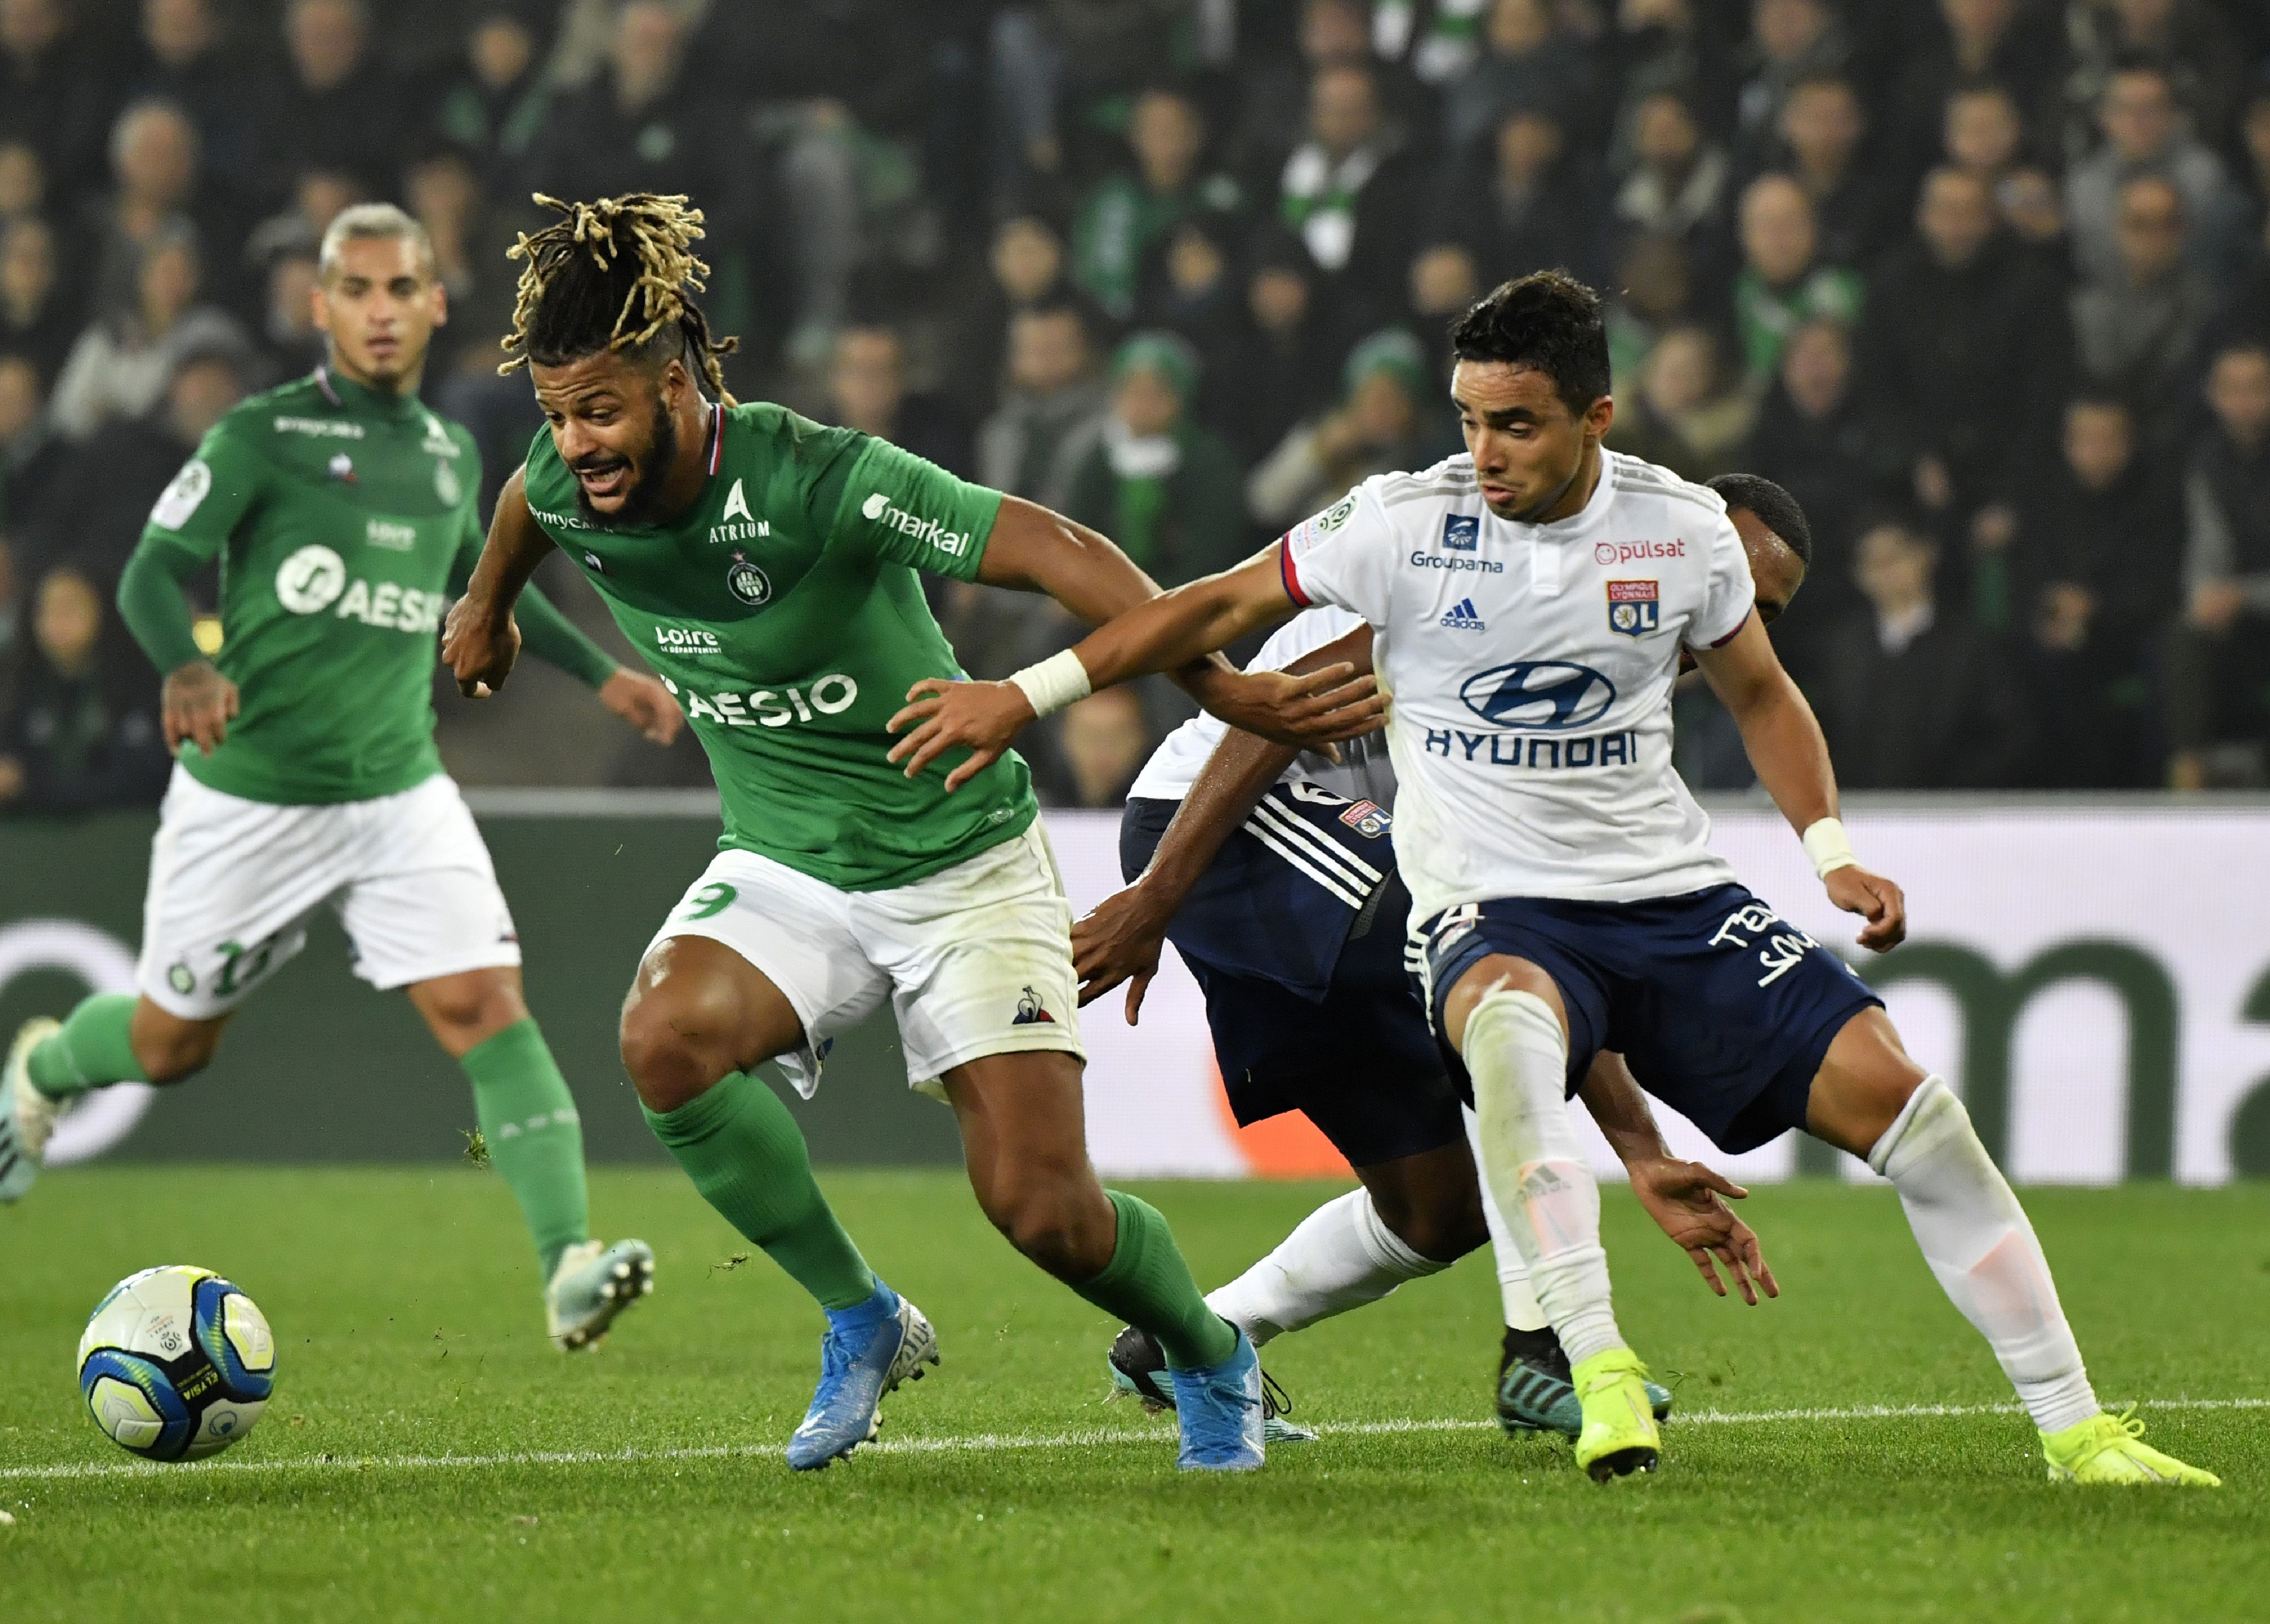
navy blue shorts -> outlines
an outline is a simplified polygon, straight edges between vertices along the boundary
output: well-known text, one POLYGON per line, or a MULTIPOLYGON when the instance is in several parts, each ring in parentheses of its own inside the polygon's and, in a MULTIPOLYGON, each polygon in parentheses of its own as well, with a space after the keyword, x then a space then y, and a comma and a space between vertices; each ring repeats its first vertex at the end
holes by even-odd
MULTIPOLYGON (((1302 1111, 1354 1167, 1369 1166, 1464 1141, 1460 1109, 1405 958, 1410 896, 1394 869, 1384 812, 1307 787, 1275 786, 1191 891, 1168 934, 1200 984, 1228 1099, 1242 1126, 1290 1111, 1302 1111)), ((1131 799, 1122 818, 1122 871, 1131 880, 1145 869, 1180 803, 1131 799)))
POLYGON ((1858 1012, 1881 1002, 1845 963, 1737 884, 1677 896, 1618 903, 1514 898, 1454 908, 1421 924, 1431 1015, 1439 1031, 1443 999, 1468 968, 1486 955, 1500 953, 1533 961, 1550 975, 1560 990, 1570 1026, 1568 1088, 1573 1093, 1602 1049, 1620 1052, 1645 1091, 1688 1116, 1726 1153, 1746 1152, 1805 1124, 1809 1087, 1834 1037, 1858 1012))

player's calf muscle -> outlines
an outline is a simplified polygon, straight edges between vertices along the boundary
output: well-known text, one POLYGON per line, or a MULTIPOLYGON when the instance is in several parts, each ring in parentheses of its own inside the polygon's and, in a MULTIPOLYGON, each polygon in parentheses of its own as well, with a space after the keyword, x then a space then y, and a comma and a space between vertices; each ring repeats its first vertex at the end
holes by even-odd
POLYGON ((1480 1248, 1489 1239, 1471 1153, 1462 1143, 1355 1169, 1383 1222, 1394 1235, 1422 1257, 1442 1263, 1452 1262, 1480 1248))

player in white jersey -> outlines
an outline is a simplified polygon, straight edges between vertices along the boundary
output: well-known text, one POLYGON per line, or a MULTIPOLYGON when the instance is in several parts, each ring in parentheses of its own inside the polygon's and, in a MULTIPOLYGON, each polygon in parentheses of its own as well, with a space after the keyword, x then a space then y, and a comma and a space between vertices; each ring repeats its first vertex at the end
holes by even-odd
MULTIPOLYGON (((1343 765, 1302 756, 1203 716, 1183 724, 1159 747, 1131 788, 1121 827, 1121 864, 1130 883, 1073 927, 1083 1005, 1126 981, 1131 1023, 1168 938, 1200 983, 1228 1100, 1241 1126, 1299 1109, 1349 1161, 1361 1187, 1324 1205, 1259 1261, 1207 1298, 1257 1345, 1387 1295, 1405 1281, 1439 1272, 1490 1239, 1501 1283, 1505 1325, 1494 1392, 1499 1420, 1510 1434, 1550 1429, 1576 1439, 1583 1425, 1568 1361, 1529 1285, 1526 1264, 1478 1182, 1467 1135, 1473 1120, 1447 1074, 1404 948, 1410 898, 1396 871, 1389 838, 1396 787, 1379 735, 1340 746, 1343 765)), ((1723 1295, 1713 1257, 1723 1262, 1748 1301, 1777 1289, 1753 1235, 1719 1198, 1742 1192, 1704 1167, 1672 1157, 1621 1058, 1603 1050, 1578 1093, 1609 1137, 1642 1203, 1723 1295)), ((1714 479, 1744 540, 1762 620, 1777 619, 1802 583, 1811 543, 1803 512, 1782 487, 1748 474, 1714 479)), ((1369 667, 1371 629, 1348 610, 1322 605, 1286 622, 1255 656, 1255 668, 1300 670, 1346 659, 1369 667)), ((1130 1328, 1115 1339, 1109 1357, 1116 1386, 1156 1405, 1171 1405, 1161 1353, 1144 1332, 1130 1328)), ((1272 1414, 1272 1442, 1309 1435, 1272 1414)), ((1650 1383, 1651 1408, 1663 1420, 1672 1396, 1650 1383)))
POLYGON ((1656 1466, 1661 1441, 1644 1395, 1644 1368, 1615 1324, 1597 1195, 1563 1101, 1600 1049, 1620 1049, 1642 1083, 1733 1152, 1799 1127, 1861 1158, 1895 1186, 1923 1254, 1951 1300, 1988 1341, 2038 1430, 2053 1480, 2214 1485, 2218 1479, 2140 1442, 2141 1424, 2099 1407, 2031 1225, 1951 1088, 1909 1058, 1881 1006, 1846 966, 1740 886, 1708 847, 1708 822, 1671 767, 1671 687, 1686 648, 1737 723, 1759 778, 1799 835, 1833 904, 1864 918, 1860 945, 1885 952, 1904 937, 1904 901, 1895 885, 1858 866, 1837 815, 1836 787, 1820 728, 1760 627, 1738 537, 1715 494, 1600 445, 1613 417, 1599 296, 1563 275, 1539 272, 1494 289, 1454 329, 1452 392, 1469 451, 1419 475, 1382 475, 1244 564, 1131 609, 1041 670, 1006 684, 918 683, 894 727, 908 730, 892 753, 913 770, 955 745, 974 752, 957 775, 982 769, 1039 709, 1189 659, 1326 602, 1370 623, 1400 797, 1393 840, 1413 906, 1435 1029, 1472 1079, 1485 1182, 1502 1208, 1572 1368, 1584 1420, 1576 1455, 1597 1479, 1656 1466))

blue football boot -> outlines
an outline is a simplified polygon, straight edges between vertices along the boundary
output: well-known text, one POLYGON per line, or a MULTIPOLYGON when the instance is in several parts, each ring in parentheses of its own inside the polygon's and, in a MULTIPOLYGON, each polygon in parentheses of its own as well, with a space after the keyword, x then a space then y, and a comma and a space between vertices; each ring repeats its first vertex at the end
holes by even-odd
POLYGON ((1176 1465, 1182 1469, 1235 1472, 1258 1470, 1264 1464, 1265 1438, 1263 1383, 1257 1353, 1243 1331, 1238 1330, 1231 1355, 1215 1367, 1169 1370, 1182 1441, 1176 1465))
POLYGON ((822 1340, 822 1373, 812 1405, 785 1448, 790 1468, 800 1471, 817 1470, 849 1455, 878 1435, 880 1401, 903 1381, 920 1378, 925 1367, 939 1363, 935 1334, 928 1320, 916 1308, 878 1279, 874 1295, 856 1309, 828 1311, 829 1327, 822 1340))

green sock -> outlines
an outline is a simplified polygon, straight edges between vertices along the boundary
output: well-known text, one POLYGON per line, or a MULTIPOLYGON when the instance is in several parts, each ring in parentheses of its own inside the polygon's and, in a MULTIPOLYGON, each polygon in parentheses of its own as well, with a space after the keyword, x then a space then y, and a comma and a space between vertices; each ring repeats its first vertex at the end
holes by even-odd
POLYGON ((1206 1304, 1162 1215, 1143 1200, 1117 1191, 1106 1191, 1117 1212, 1117 1234, 1112 1258, 1102 1273, 1073 1288, 1083 1299, 1157 1338, 1170 1367, 1184 1369, 1212 1366, 1228 1358, 1235 1346, 1235 1331, 1206 1304))
POLYGON ((33 1048, 26 1063, 30 1079, 42 1094, 59 1100, 119 1081, 148 1081, 147 1076, 133 1052, 130 1039, 130 1020, 138 999, 131 993, 89 996, 73 1009, 59 1030, 33 1048))
POLYGON ((747 1073, 735 1072, 679 1109, 664 1114, 646 1110, 648 1124, 715 1209, 830 1310, 854 1308, 874 1294, 876 1279, 813 1181, 805 1140, 787 1108, 766 1084, 747 1073))
POLYGON ((477 1116, 493 1165, 514 1192, 538 1250, 544 1279, 548 1283, 566 1250, 588 1239, 588 1215, 582 1138, 575 1101, 533 1018, 527 1018, 492 1035, 462 1057, 459 1063, 472 1084, 477 1116))

